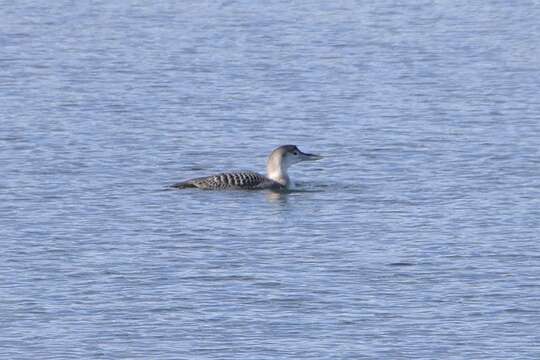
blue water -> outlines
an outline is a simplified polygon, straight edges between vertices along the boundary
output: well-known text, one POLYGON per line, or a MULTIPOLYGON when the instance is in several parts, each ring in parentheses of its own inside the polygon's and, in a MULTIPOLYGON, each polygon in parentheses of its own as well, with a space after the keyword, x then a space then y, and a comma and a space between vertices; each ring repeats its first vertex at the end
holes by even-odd
POLYGON ((540 5, 536 2, 470 1, 466 2, 242 1, 140 1, 19 1, 0 1, 0 359, 540 359, 540 5), (326 159, 290 168, 298 190, 292 193, 180 191, 166 189, 173 182, 226 170, 245 169, 264 172, 267 154, 276 146, 291 143, 326 159))

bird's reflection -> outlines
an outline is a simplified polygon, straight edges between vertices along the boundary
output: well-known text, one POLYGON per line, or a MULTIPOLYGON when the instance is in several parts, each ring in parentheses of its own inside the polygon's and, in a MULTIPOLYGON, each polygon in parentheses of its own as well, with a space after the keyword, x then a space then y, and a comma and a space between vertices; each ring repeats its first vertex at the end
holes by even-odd
POLYGON ((266 193, 266 198, 269 203, 279 204, 283 204, 287 203, 288 199, 288 193, 286 192, 273 191, 269 191, 267 192, 266 193))

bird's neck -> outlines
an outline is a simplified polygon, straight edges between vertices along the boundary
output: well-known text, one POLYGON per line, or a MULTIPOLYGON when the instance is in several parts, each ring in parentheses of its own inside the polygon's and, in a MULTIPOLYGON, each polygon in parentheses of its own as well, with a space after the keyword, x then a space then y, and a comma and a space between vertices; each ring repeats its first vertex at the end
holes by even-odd
POLYGON ((277 182, 283 186, 288 187, 290 183, 290 180, 287 172, 287 168, 282 159, 276 158, 269 158, 267 165, 267 177, 272 180, 277 182))

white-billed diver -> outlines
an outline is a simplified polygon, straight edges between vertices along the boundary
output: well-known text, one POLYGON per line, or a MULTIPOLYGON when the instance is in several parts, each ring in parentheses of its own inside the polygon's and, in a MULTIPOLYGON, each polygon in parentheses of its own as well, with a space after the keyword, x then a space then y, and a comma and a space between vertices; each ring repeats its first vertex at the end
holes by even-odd
POLYGON ((322 157, 318 155, 304 153, 298 149, 296 145, 282 145, 272 151, 267 162, 267 172, 266 176, 255 172, 247 171, 228 172, 189 180, 174 184, 172 187, 179 188, 196 188, 208 190, 249 190, 264 189, 283 190, 290 187, 291 181, 287 171, 290 166, 299 162, 322 159, 322 157))

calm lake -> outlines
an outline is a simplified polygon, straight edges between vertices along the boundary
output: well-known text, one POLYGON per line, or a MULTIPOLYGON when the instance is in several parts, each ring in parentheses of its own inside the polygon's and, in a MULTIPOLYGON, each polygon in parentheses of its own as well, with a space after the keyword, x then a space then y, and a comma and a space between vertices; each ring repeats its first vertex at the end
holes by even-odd
POLYGON ((402 2, 352 1, 48 1, 0 1, 0 359, 540 359, 540 2, 428 1, 402 2), (295 192, 171 190, 170 183, 238 168, 264 172, 267 154, 281 144, 296 144, 302 151, 324 155, 324 160, 297 165, 289 169, 295 192))

